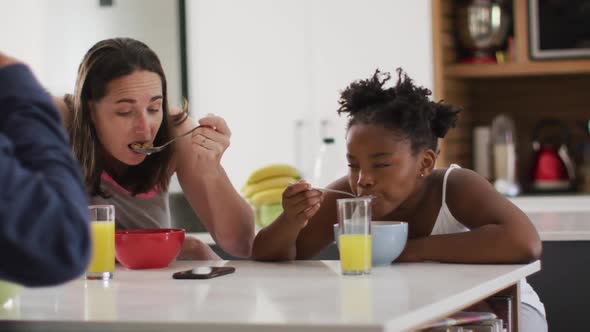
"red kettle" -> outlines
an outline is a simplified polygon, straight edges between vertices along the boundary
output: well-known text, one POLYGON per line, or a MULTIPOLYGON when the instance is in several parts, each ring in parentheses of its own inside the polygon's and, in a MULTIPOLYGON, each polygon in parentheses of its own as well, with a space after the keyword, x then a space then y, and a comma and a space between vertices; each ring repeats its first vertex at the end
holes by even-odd
POLYGON ((532 161, 531 182, 532 190, 538 192, 550 192, 569 191, 574 189, 574 166, 567 150, 567 143, 569 139, 569 131, 563 122, 557 119, 543 119, 537 123, 533 131, 533 149, 534 153, 532 161), (554 130, 550 132, 553 133, 558 129, 561 137, 561 141, 555 141, 555 136, 550 136, 549 141, 546 134, 550 127, 554 130))

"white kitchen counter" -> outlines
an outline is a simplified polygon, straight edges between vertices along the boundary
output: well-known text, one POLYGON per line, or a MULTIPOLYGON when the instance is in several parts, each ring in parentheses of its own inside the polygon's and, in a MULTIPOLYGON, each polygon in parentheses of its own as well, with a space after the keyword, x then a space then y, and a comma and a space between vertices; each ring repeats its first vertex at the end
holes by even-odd
POLYGON ((509 198, 513 203, 526 212, 581 212, 590 213, 590 195, 554 195, 550 196, 522 196, 509 198))
POLYGON ((216 244, 211 235, 209 234, 211 233, 204 232, 201 232, 197 233, 187 233, 186 235, 194 237, 205 243, 209 245, 213 245, 216 244))
POLYGON ((590 241, 590 213, 578 212, 541 212, 535 213, 527 212, 527 214, 538 231, 542 241, 590 241))
POLYGON ((545 241, 590 241, 590 195, 566 195, 562 196, 527 196, 511 198, 509 199, 527 214, 537 229, 542 240, 545 241))
POLYGON ((60 286, 35 289, 24 289, 12 306, 0 310, 0 330, 21 331, 198 331, 241 331, 397 331, 412 330, 457 311, 510 286, 540 269, 539 261, 525 265, 472 265, 425 263, 396 264, 374 268, 370 276, 341 276, 338 261, 302 261, 279 263, 265 263, 249 261, 176 261, 169 268, 154 270, 127 270, 117 265, 113 280, 105 284, 101 281, 78 279, 60 286), (176 271, 205 265, 228 265, 236 267, 236 273, 208 280, 175 280, 170 277, 176 271))

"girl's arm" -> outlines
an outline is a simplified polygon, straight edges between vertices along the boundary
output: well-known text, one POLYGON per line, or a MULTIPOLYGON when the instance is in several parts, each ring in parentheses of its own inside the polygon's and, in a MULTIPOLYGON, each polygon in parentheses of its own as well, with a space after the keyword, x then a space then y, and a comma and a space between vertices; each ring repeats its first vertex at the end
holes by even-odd
POLYGON ((446 202, 453 216, 461 223, 468 227, 471 231, 461 233, 438 235, 409 240, 405 250, 397 261, 423 261, 427 260, 458 263, 520 263, 533 261, 541 257, 542 245, 536 230, 526 215, 506 198, 500 194, 483 178, 473 171, 466 169, 456 169, 450 173, 448 178, 446 202))
MULTIPOLYGON (((314 190, 309 190, 310 186, 307 182, 301 181, 286 188, 283 197, 283 204, 284 212, 270 225, 259 231, 254 241, 253 254, 253 259, 275 261, 282 260, 305 259, 311 258, 328 245, 334 241, 333 232, 333 224, 337 223, 336 214, 336 194, 324 193, 314 190)), ((328 187, 335 189, 351 191, 343 178, 328 187)))
MULTIPOLYGON (((188 201, 218 245, 230 255, 238 257, 250 257, 254 234, 254 218, 252 209, 234 188, 220 163, 221 157, 229 145, 231 133, 224 120, 216 116, 208 116, 199 120, 199 124, 205 126, 194 131, 190 138, 180 139, 175 146, 175 157, 172 171, 176 171, 182 188, 188 201)), ((179 135, 188 131, 194 127, 193 121, 189 118, 176 128, 174 135, 179 135)))

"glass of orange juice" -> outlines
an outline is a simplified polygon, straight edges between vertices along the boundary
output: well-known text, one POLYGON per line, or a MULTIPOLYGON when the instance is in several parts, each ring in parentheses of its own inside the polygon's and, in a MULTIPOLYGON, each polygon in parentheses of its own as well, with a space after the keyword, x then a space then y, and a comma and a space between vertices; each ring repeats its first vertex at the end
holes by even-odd
POLYGON ((107 280, 112 279, 115 267, 115 209, 113 205, 90 205, 89 207, 91 220, 92 247, 92 255, 91 260, 86 272, 86 279, 90 279, 107 280))
POLYGON ((347 275, 358 275, 369 274, 371 270, 372 249, 371 232, 371 197, 360 197, 356 198, 337 199, 339 229, 340 231, 338 236, 340 257, 342 274, 347 275))

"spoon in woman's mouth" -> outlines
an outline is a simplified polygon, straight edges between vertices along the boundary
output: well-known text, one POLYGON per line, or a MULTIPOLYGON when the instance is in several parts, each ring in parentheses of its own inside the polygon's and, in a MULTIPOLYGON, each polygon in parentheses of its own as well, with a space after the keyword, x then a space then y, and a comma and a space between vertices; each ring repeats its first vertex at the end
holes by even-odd
POLYGON ((166 147, 179 138, 183 137, 188 135, 202 126, 197 126, 185 133, 176 137, 165 143, 159 146, 155 147, 150 143, 133 143, 128 145, 134 152, 141 153, 148 155, 162 151, 166 147))

